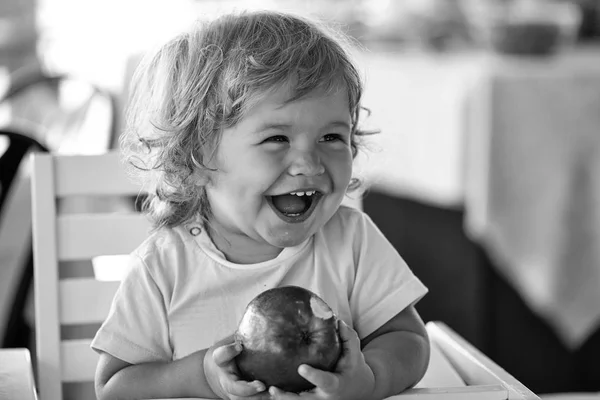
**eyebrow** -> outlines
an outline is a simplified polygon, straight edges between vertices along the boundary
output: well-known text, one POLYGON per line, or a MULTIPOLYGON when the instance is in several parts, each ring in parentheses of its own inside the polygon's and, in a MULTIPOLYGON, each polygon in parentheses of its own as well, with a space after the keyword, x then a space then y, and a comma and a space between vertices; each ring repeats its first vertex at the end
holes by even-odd
POLYGON ((278 123, 266 123, 261 125, 260 125, 256 131, 261 132, 272 129, 283 129, 290 128, 292 124, 278 123))
MULTIPOLYGON (((293 124, 279 123, 264 123, 266 124, 260 125, 256 132, 262 132, 273 129, 276 130, 284 130, 290 128, 293 124)), ((324 126, 327 127, 339 127, 347 129, 352 129, 349 123, 345 121, 340 120, 338 121, 333 121, 324 126)))
POLYGON ((349 129, 351 129, 351 125, 348 122, 344 121, 334 121, 328 124, 327 123, 327 127, 339 127, 349 129))

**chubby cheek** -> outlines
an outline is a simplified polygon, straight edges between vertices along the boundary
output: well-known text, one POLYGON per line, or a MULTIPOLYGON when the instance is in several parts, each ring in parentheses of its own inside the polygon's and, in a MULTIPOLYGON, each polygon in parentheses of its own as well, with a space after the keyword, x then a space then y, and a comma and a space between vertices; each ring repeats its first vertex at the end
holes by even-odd
POLYGON ((229 192, 229 195, 238 196, 234 201, 243 202, 254 202, 265 193, 278 177, 280 168, 270 157, 253 155, 251 151, 247 151, 234 158, 230 158, 220 177, 219 187, 229 192))
POLYGON ((223 210, 227 218, 234 220, 251 222, 257 217, 261 210, 267 207, 266 199, 253 182, 248 180, 239 185, 239 181, 234 185, 228 187, 227 191, 222 193, 221 201, 223 202, 223 210))
POLYGON ((345 194, 351 179, 353 170, 352 157, 350 152, 346 153, 339 153, 332 157, 332 156, 326 158, 326 168, 329 170, 332 177, 335 192, 343 196, 345 194))

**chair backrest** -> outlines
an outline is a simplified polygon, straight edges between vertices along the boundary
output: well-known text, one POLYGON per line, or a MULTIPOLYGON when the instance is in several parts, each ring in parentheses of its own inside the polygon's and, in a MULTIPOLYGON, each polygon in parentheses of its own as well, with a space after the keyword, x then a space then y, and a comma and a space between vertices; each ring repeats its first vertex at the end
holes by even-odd
POLYGON ((100 281, 94 277, 91 260, 99 256, 128 254, 146 238, 150 229, 150 222, 140 213, 135 211, 133 204, 141 190, 125 174, 116 151, 101 155, 75 156, 48 154, 34 154, 32 158, 32 200, 35 312, 37 382, 41 400, 61 400, 69 398, 94 399, 93 384, 97 355, 90 347, 91 338, 108 313, 112 298, 118 286, 119 281, 100 281), (75 213, 69 199, 81 203, 75 213))

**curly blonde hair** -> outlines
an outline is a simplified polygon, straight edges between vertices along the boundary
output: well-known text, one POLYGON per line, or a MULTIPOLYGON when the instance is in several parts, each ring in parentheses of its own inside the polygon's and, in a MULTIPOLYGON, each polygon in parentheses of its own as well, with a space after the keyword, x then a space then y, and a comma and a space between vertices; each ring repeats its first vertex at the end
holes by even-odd
MULTIPOLYGON (((210 215, 210 209, 203 186, 196 184, 194 178, 198 172, 208 168, 206 164, 217 147, 223 129, 235 125, 261 96, 273 89, 290 82, 294 83, 292 101, 303 97, 316 89, 333 90, 343 87, 348 93, 353 128, 351 145, 353 156, 357 153, 357 136, 367 133, 357 128, 361 108, 362 80, 350 57, 347 47, 349 39, 341 33, 299 16, 270 11, 260 11, 226 15, 209 22, 198 22, 193 28, 169 41, 154 54, 144 59, 134 75, 125 131, 121 137, 121 150, 129 170, 147 186, 149 194, 143 204, 144 211, 148 213, 155 227, 172 227, 200 217, 207 221, 210 215)), ((359 185, 357 180, 352 180, 349 190, 359 185)))

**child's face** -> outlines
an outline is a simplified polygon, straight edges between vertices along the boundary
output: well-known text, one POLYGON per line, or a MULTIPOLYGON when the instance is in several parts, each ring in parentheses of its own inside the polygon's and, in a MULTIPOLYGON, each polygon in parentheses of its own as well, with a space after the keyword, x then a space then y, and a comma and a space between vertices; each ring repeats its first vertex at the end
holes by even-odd
POLYGON ((258 261, 249 257, 246 262, 242 253, 265 255, 265 259, 274 258, 283 248, 299 244, 312 235, 332 217, 343 200, 352 174, 351 129, 351 118, 346 91, 341 89, 330 93, 316 92, 289 104, 290 93, 287 85, 262 97, 235 126, 224 130, 213 164, 219 170, 210 174, 206 190, 213 215, 211 227, 216 230, 215 243, 230 259, 234 258, 240 263, 258 261), (228 251, 238 254, 234 257, 229 257, 228 251))

